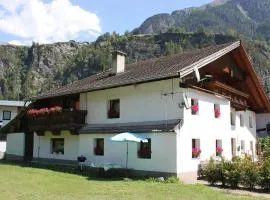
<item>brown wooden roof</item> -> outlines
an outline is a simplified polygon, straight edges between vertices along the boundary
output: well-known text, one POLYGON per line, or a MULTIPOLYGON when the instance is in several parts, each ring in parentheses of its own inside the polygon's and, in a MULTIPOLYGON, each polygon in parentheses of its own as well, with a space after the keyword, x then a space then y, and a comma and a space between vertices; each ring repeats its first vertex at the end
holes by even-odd
POLYGON ((238 40, 238 42, 222 44, 223 45, 217 45, 191 51, 158 58, 134 63, 126 66, 125 72, 117 74, 112 74, 111 70, 97 74, 81 80, 76 81, 71 84, 59 87, 51 90, 38 96, 33 99, 42 99, 73 94, 90 91, 104 89, 138 83, 153 81, 158 80, 180 76, 179 75, 180 70, 188 69, 194 65, 203 64, 207 65, 209 61, 220 58, 218 56, 228 52, 237 47, 239 47, 240 43, 238 40))

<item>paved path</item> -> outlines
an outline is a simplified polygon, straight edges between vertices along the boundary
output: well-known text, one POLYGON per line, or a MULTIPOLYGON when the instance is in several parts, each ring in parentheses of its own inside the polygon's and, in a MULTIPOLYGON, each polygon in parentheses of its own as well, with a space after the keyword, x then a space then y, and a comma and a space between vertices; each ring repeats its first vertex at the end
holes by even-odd
POLYGON ((188 179, 183 180, 182 182, 186 184, 202 184, 212 188, 212 189, 229 194, 241 195, 254 197, 254 198, 258 197, 267 198, 265 199, 270 199, 270 193, 263 193, 251 191, 244 190, 238 189, 231 189, 215 187, 210 186, 207 181, 201 180, 192 180, 192 178, 190 179, 186 178, 188 179))

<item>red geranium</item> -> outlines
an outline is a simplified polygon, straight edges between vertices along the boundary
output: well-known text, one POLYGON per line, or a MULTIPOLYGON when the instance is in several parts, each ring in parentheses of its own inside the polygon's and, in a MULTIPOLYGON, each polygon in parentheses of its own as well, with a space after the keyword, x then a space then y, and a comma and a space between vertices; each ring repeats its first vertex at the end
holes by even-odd
POLYGON ((220 117, 220 110, 217 108, 214 109, 215 116, 216 118, 220 117))
POLYGON ((219 156, 221 155, 223 151, 222 147, 218 146, 216 148, 216 155, 219 156))
POLYGON ((58 106, 54 106, 56 107, 46 108, 36 109, 32 109, 28 110, 27 114, 30 116, 35 117, 42 115, 45 115, 53 113, 57 113, 62 111, 62 107, 58 106))
POLYGON ((192 157, 196 157, 195 158, 199 157, 201 153, 201 149, 197 147, 196 147, 192 149, 192 157))
POLYGON ((142 149, 138 150, 138 153, 139 157, 144 158, 150 158, 151 157, 151 153, 152 153, 150 149, 145 147, 146 148, 140 148, 142 149))
POLYGON ((192 105, 191 107, 192 113, 197 113, 199 110, 199 106, 197 105, 192 105))

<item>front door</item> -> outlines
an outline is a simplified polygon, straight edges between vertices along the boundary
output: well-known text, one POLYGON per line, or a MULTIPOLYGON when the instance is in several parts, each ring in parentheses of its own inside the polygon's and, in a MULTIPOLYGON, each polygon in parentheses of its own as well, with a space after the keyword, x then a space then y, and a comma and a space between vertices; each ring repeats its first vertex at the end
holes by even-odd
POLYGON ((34 133, 32 132, 28 132, 26 133, 25 134, 25 145, 24 160, 27 161, 31 161, 33 158, 33 154, 34 138, 34 133))

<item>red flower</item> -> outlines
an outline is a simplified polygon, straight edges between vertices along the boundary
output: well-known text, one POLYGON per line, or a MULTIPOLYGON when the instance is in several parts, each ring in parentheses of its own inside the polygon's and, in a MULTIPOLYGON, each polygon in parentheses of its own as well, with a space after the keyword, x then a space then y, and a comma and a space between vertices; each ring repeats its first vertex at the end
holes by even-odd
POLYGON ((221 154, 223 151, 222 147, 218 146, 216 148, 216 152, 217 154, 221 154))
POLYGON ((58 106, 54 106, 56 107, 47 108, 35 109, 31 109, 27 111, 27 113, 29 116, 36 117, 41 115, 45 115, 53 113, 57 113, 62 111, 62 107, 58 106))
POLYGON ((197 147, 196 147, 192 149, 192 156, 195 157, 199 157, 201 153, 201 150, 197 147))
POLYGON ((220 117, 220 113, 221 115, 220 110, 221 109, 216 108, 214 110, 215 116, 216 118, 220 117))
POLYGON ((151 151, 149 148, 140 148, 142 149, 138 150, 138 152, 137 152, 140 157, 145 158, 149 158, 150 157, 152 152, 151 151))
POLYGON ((193 113, 197 113, 199 110, 199 106, 197 105, 193 105, 192 104, 191 109, 193 113))

